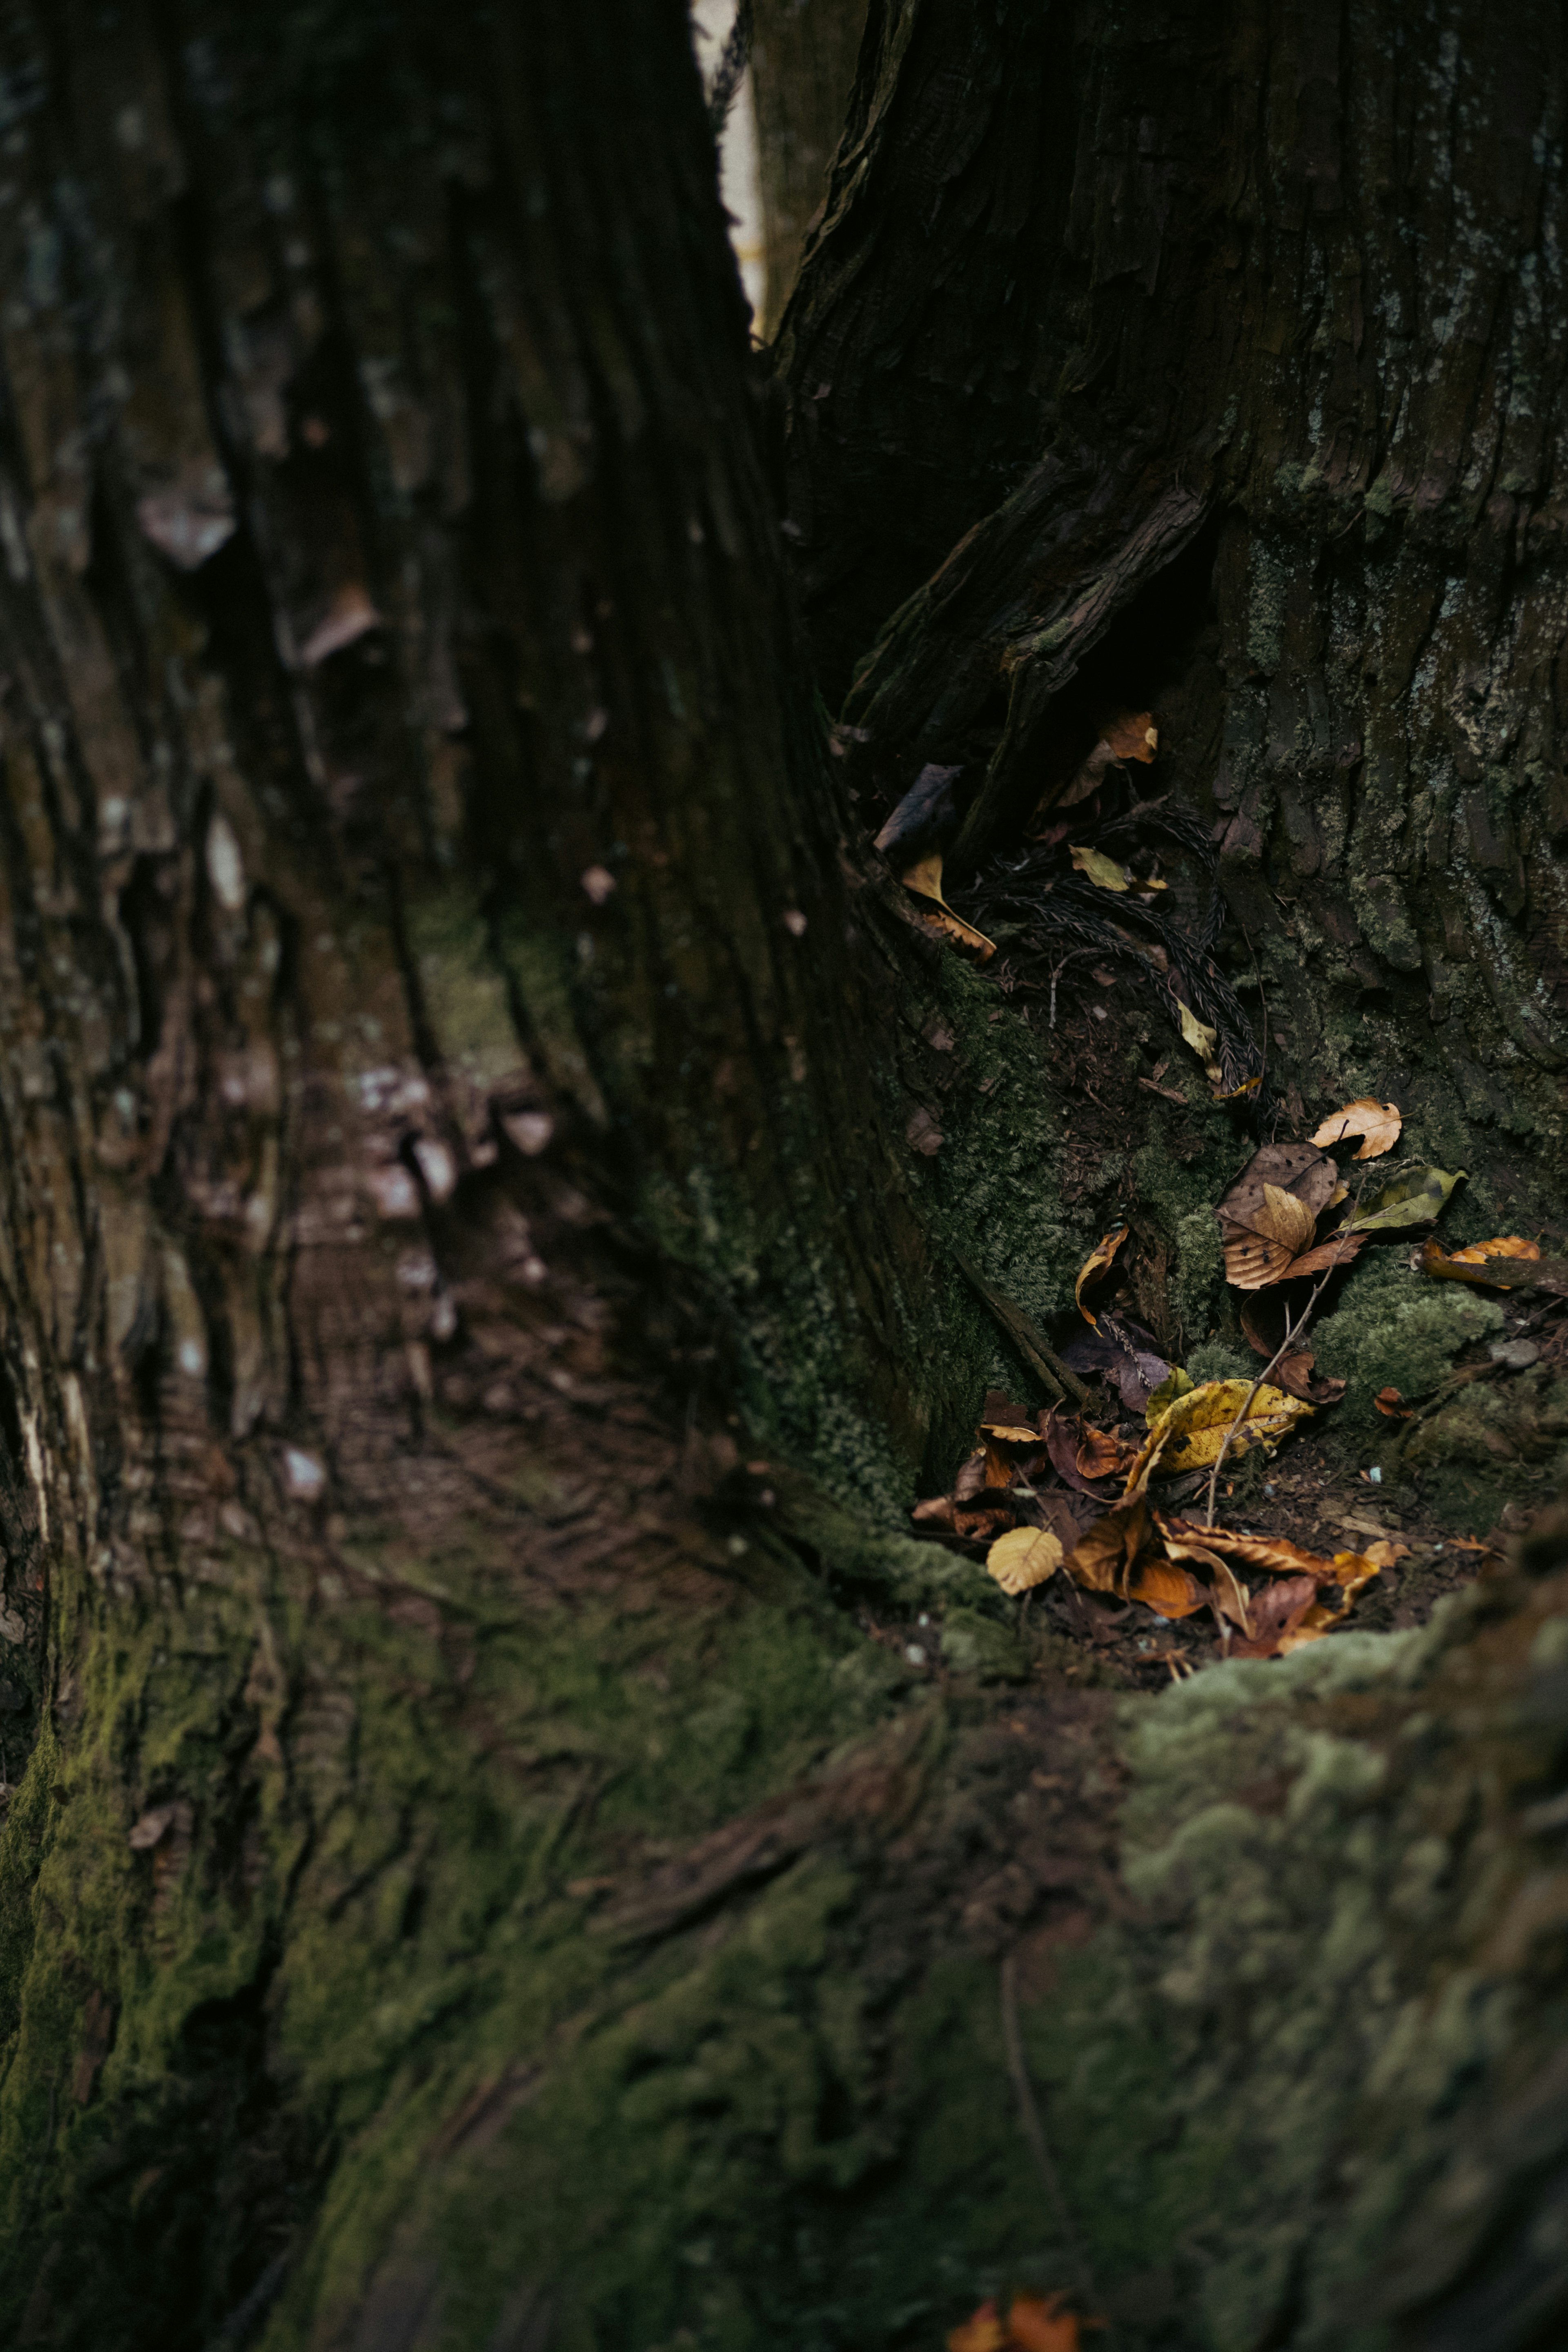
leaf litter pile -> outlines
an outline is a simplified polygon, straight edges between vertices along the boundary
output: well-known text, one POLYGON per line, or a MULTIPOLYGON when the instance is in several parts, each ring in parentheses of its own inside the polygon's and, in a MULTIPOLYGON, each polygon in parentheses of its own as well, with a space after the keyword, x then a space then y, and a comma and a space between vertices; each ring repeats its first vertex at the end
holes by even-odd
MULTIPOLYGON (((950 1491, 915 1507, 916 1528, 983 1560, 1005 1594, 1047 1606, 1056 1627, 1179 1677, 1214 1655, 1276 1659, 1353 1621, 1357 1600, 1410 1552, 1364 1511, 1327 1513, 1357 1541, 1328 1549, 1227 1521, 1237 1468, 1248 1454, 1269 1456, 1302 1425, 1340 1401, 1345 1383, 1316 1375, 1307 1331, 1327 1285, 1351 1283, 1364 1247, 1428 1234, 1464 1174, 1417 1162, 1383 1166, 1403 1132, 1399 1106, 1365 1097, 1342 1106, 1302 1142, 1265 1142, 1214 1206, 1243 1335, 1259 1361, 1255 1378, 1194 1381, 1127 1307, 1125 1277, 1140 1246, 1126 1224, 1106 1233, 1079 1273, 1074 1290, 1082 1327, 1059 1352, 966 1261, 959 1262, 1055 1402, 1037 1411, 993 1391, 950 1491)), ((1088 976, 1105 988, 1131 968, 1203 1066, 1214 1101, 1301 1123, 1301 1101, 1273 1098, 1249 1019, 1213 954, 1224 922, 1215 853, 1202 822, 1162 800, 1132 800, 1098 814, 1127 761, 1151 762, 1159 740, 1151 714, 1118 711, 1105 719, 1088 760, 1037 812, 1020 848, 994 857, 961 889, 944 890, 942 842, 953 833, 955 768, 926 767, 876 836, 925 923, 950 945, 1047 1006, 1047 1027, 1057 1030, 1058 990, 1088 976)), ((1509 1234, 1447 1255, 1428 1237, 1417 1261, 1426 1276, 1506 1292, 1512 1276, 1559 1295, 1568 1287, 1561 1260, 1542 1264, 1536 1242, 1509 1234)), ((923 1110, 910 1129, 916 1149, 940 1149, 941 1130, 923 1110)), ((1187 1096, 1163 1083, 1168 1059, 1137 1083, 1186 1108, 1187 1096)), ((1408 1419, 1416 1409, 1389 1390, 1374 1400, 1384 1416, 1408 1419)), ((1092 1083, 1068 1061, 1068 1078, 1100 1104, 1092 1083)), ((1484 1551, 1475 1539, 1448 1537, 1454 1553, 1484 1551)))

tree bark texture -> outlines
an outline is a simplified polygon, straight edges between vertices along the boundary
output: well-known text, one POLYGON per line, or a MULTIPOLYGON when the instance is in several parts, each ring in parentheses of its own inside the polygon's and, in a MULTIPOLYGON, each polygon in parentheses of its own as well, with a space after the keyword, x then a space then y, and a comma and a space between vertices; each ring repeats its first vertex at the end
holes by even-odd
POLYGON ((1418 26, 1402 7, 975 11, 939 4, 878 9, 828 203, 779 344, 790 387, 791 520, 825 678, 842 684, 852 647, 863 650, 845 716, 866 731, 879 795, 900 790, 925 760, 966 761, 969 807, 949 872, 1015 840, 1026 814, 1074 772, 1094 697, 1157 698, 1174 786, 1220 833, 1228 902, 1257 942, 1287 1047, 1279 1075, 1332 1085, 1354 1066, 1450 1099, 1493 1163, 1559 1151, 1568 982, 1560 845, 1568 819, 1560 739, 1565 609, 1563 304, 1563 21, 1552 7, 1447 5, 1418 26))
POLYGON ((773 335, 794 286, 805 236, 825 198, 827 173, 845 120, 865 21, 865 0, 762 0, 754 6, 751 68, 757 130, 760 188, 763 215, 765 306, 755 329, 765 340, 773 335))
MULTIPOLYGON (((1147 675, 1165 696, 1173 789, 1226 825, 1233 903, 1268 916, 1268 979, 1330 1008, 1300 1064, 1416 1071, 1437 1158, 1444 1067, 1463 1139, 1549 1138, 1554 754, 1559 150, 1539 93, 1559 37, 1543 11, 1448 12, 1417 56, 1396 15, 876 8, 827 210, 785 325, 795 541, 826 676, 883 635, 832 762, 796 645, 697 79, 679 5, 174 5, 5 7, 0 437, 4 1598, 0 1846, 0 2328, 58 2352, 709 2352, 929 2347, 985 2293, 1092 2272, 1125 2352, 1547 2352, 1568 2301, 1563 2262, 1563 1547, 1549 1534, 1434 1631, 1205 1675, 1135 1717, 964 1559, 888 1531, 922 1459, 945 1472, 996 1350, 952 1265, 961 1250, 1037 1317, 1069 1303, 1098 1204, 1064 1204, 1061 1081, 1035 1037, 840 845, 838 779, 875 794, 956 749, 1001 839, 1032 761, 1050 781, 1106 679, 1147 675), (1029 2171, 997 1997, 1006 1955, 1071 2231, 1029 2171), (1511 1000, 1510 957, 1549 993, 1511 1000)), ((1171 1233, 1200 1225, 1244 1139, 1208 1104, 1171 1233)))

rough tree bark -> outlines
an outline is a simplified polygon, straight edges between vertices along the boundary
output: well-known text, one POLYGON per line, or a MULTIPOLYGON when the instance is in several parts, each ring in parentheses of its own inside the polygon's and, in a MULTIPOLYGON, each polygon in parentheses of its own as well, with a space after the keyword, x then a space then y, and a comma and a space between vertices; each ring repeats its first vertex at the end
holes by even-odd
MULTIPOLYGON (((1025 2166, 997 2021, 995 1960, 1015 1952, 1058 2164, 1124 2347, 1539 2347, 1563 2313, 1562 1955, 1565 1593, 1550 1538, 1429 1634, 1335 1640, 1279 1666, 1225 1667, 1121 1723, 964 1563, 887 1532, 923 1460, 943 1470, 993 1351, 950 1254, 981 1255, 1039 1313, 1068 1297, 1087 1213, 1062 1209, 1058 1081, 1030 1037, 839 848, 836 780, 793 633, 697 79, 678 2, 371 6, 7 6, 2 425, 5 1616, 6 1822, 0 1835, 0 2321, 22 2345, 509 2352, 929 2345, 991 2284, 1058 2284, 1075 2263, 1025 2166), (906 1147, 910 1107, 934 1101, 947 1137, 934 1160, 906 1147), (896 1648, 863 1638, 849 1604, 907 1628, 896 1648)), ((1452 10, 1419 58, 1376 15, 879 7, 830 205, 787 325, 795 539, 824 677, 842 678, 906 596, 856 693, 867 791, 939 748, 994 773, 971 851, 1071 749, 1075 682, 1156 616, 1180 792, 1226 818, 1237 907, 1271 923, 1270 986, 1295 960, 1339 1021, 1295 1033, 1300 1069, 1411 1068, 1436 1123, 1439 1066, 1459 1070, 1466 1140, 1552 1134, 1550 1005, 1510 994, 1509 959, 1553 985, 1563 933, 1544 845, 1555 788, 1560 129, 1528 111, 1560 32, 1544 9, 1452 10), (1430 317, 1443 236, 1464 267, 1443 334, 1430 317)), ((1211 1114, 1204 1181, 1237 1139, 1211 1114)))

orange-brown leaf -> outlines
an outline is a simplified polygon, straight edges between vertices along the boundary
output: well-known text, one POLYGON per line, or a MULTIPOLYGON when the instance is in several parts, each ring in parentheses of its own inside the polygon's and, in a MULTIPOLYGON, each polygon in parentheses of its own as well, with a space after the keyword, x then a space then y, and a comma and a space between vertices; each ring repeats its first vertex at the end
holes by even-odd
POLYGON ((1076 1463, 1081 1476, 1090 1480, 1102 1479, 1123 1470, 1135 1456, 1137 1449, 1129 1445, 1114 1434, 1089 1425, 1085 1428, 1083 1440, 1077 1451, 1076 1463))
POLYGON ((1252 1633, 1232 1644, 1232 1656, 1268 1658, 1281 1654, 1281 1643, 1300 1627, 1310 1612, 1318 1606, 1316 1582, 1310 1576, 1284 1577, 1265 1587, 1251 1598, 1252 1633))
POLYGON ((1115 759, 1152 762, 1158 748, 1158 733, 1150 712, 1118 711, 1101 723, 1100 735, 1115 759))
POLYGON ((1517 1236, 1507 1236, 1476 1244, 1447 1256, 1433 1239, 1423 1244, 1422 1269, 1430 1276, 1505 1290, 1514 1286, 1489 1269, 1489 1260, 1540 1260, 1539 1245, 1517 1236))
POLYGON ((1170 1562, 1150 1561, 1141 1568, 1128 1586, 1128 1598, 1144 1604, 1167 1619, 1183 1619, 1210 1603, 1211 1593, 1189 1570, 1170 1562))
POLYGON ((1152 1516, 1144 1496, 1137 1496, 1123 1499, 1088 1528, 1064 1563, 1067 1573, 1083 1589, 1125 1594, 1129 1574, 1149 1545, 1152 1516))
POLYGON ((1046 2298, 1022 2294, 1015 2296, 1008 2315, 1008 2346, 1019 2352, 1080 2352, 1079 2319, 1066 2307, 1065 2297, 1059 2294, 1046 2298))
POLYGON ((1542 1253, 1537 1243, 1520 1236, 1497 1237, 1459 1249, 1452 1254, 1452 1262, 1458 1264, 1479 1264, 1495 1257, 1509 1257, 1538 1261, 1542 1253))
POLYGON ((1275 1575, 1312 1574, 1321 1581, 1334 1573, 1330 1559, 1310 1552, 1279 1537, 1248 1535, 1217 1527, 1201 1526, 1174 1517, 1159 1521, 1168 1549, 1175 1559, 1201 1556, 1201 1551, 1211 1551, 1242 1560, 1247 1567, 1275 1575))
POLYGON ((994 943, 954 914, 942 897, 942 887, 943 859, 941 853, 933 853, 907 870, 901 877, 903 886, 928 902, 922 912, 927 922, 959 944, 980 950, 980 961, 988 961, 995 951, 994 943))
POLYGON ((1398 1389, 1391 1385, 1378 1391, 1373 1399, 1374 1407, 1385 1417, 1405 1419, 1411 1417, 1415 1408, 1406 1405, 1398 1389))
POLYGON ((1325 1119, 1312 1136, 1311 1142, 1320 1147, 1334 1144, 1356 1135, 1363 1139, 1355 1157, 1363 1162, 1385 1154, 1398 1139, 1402 1128, 1402 1116, 1396 1105, 1382 1103, 1371 1097, 1361 1097, 1325 1119))

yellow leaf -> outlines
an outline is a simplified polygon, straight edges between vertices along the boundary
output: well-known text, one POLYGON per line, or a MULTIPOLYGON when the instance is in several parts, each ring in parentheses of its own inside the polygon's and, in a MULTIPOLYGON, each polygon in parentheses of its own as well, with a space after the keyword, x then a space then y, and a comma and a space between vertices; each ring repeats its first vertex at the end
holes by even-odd
POLYGON ((1326 1147, 1355 1135, 1364 1139, 1355 1156, 1362 1162, 1384 1155, 1398 1140, 1402 1129, 1402 1114, 1396 1106, 1362 1097, 1324 1120, 1311 1138, 1312 1144, 1326 1147))
POLYGON ((1532 1261, 1539 1260, 1541 1253, 1538 1243, 1519 1236, 1495 1237, 1486 1242, 1469 1245, 1453 1253, 1451 1262, 1457 1264, 1479 1264, 1495 1257, 1510 1257, 1532 1261))
MULTIPOLYGON (((1218 1456, 1226 1438, 1246 1404, 1251 1384, 1240 1379, 1205 1383, 1179 1398, 1151 1431, 1130 1471, 1126 1494, 1140 1492, 1157 1464, 1169 1475, 1209 1466, 1218 1456)), ((1312 1407, 1265 1382, 1252 1397, 1245 1419, 1231 1440, 1230 1452, 1237 1455, 1259 1444, 1272 1447, 1295 1422, 1312 1413, 1312 1407)))
POLYGON ((1177 1005, 1184 1041, 1194 1051, 1205 1064, 1206 1075, 1217 1082, 1219 1075, 1217 1065, 1217 1034, 1214 1029, 1200 1022, 1188 1006, 1178 1000, 1177 1005))
POLYGON ((998 1537, 990 1548, 986 1559, 987 1571, 1008 1595, 1017 1595, 1048 1580, 1061 1564, 1064 1549, 1058 1538, 1050 1531, 1020 1526, 998 1537))
POLYGON ((953 913, 942 896, 942 854, 933 853, 907 870, 901 877, 904 887, 931 902, 937 911, 927 915, 925 919, 958 943, 980 950, 980 961, 984 962, 995 952, 994 943, 953 913))
POLYGON ((1075 1286, 1075 1298, 1080 1312, 1098 1329, 1097 1318, 1083 1304, 1083 1292, 1090 1284, 1099 1280, 1109 1270, 1117 1252, 1126 1238, 1129 1228, 1124 1223, 1100 1239, 1079 1272, 1075 1286))
POLYGON ((1181 1367, 1173 1367, 1166 1379, 1150 1396, 1145 1410, 1146 1423, 1152 1429, 1179 1396, 1192 1391, 1196 1385, 1181 1367))
POLYGON ((1090 847, 1068 845, 1073 866, 1100 887, 1119 893, 1127 891, 1129 885, 1125 870, 1119 863, 1090 847))

